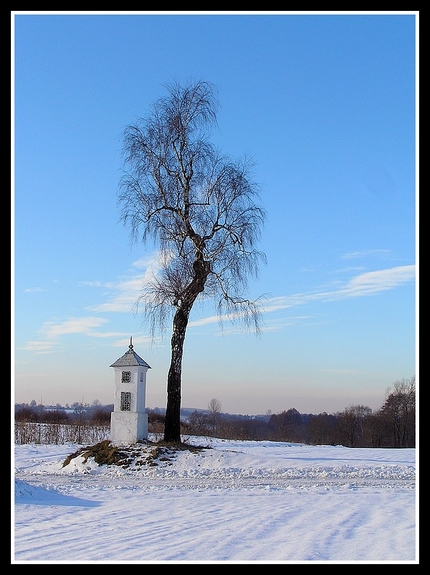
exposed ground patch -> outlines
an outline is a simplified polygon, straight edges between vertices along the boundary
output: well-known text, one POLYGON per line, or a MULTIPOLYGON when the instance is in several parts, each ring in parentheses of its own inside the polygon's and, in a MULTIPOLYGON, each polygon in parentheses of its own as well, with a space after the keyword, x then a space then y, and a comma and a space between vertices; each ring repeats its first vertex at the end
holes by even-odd
POLYGON ((184 443, 175 444, 146 442, 138 443, 128 446, 117 446, 111 443, 110 440, 104 440, 92 446, 86 446, 81 448, 67 457, 64 461, 62 467, 66 466, 75 458, 81 456, 85 463, 90 457, 99 465, 116 465, 125 468, 132 466, 146 465, 153 466, 157 465, 161 462, 173 462, 178 451, 187 450, 196 453, 204 449, 209 449, 205 447, 194 446, 184 443))

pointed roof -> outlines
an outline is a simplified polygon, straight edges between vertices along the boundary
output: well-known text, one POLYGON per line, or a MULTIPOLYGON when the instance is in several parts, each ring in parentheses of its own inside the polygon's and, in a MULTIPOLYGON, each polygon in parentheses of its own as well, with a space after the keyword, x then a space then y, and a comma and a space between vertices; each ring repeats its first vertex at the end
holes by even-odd
POLYGON ((143 366, 150 369, 150 366, 133 350, 132 337, 130 338, 129 350, 121 357, 114 362, 110 367, 122 367, 139 366, 143 366))

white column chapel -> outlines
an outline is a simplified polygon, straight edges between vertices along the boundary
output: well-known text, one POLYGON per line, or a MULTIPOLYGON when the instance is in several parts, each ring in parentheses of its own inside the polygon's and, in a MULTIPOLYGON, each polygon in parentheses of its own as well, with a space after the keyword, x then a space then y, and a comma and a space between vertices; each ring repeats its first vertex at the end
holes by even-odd
POLYGON ((111 442, 117 444, 132 444, 147 439, 148 431, 148 414, 145 406, 146 394, 146 374, 150 366, 134 351, 131 337, 128 351, 111 365, 115 373, 114 410, 111 414, 110 437, 111 442))

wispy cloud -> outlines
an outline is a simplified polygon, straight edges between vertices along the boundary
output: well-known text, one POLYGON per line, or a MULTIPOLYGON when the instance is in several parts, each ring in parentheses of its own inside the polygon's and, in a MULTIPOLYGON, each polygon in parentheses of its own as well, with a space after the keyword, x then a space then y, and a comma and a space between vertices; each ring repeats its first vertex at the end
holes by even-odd
POLYGON ((111 284, 105 284, 103 287, 107 288, 108 292, 108 296, 107 301, 99 304, 88 306, 86 310, 99 313, 129 313, 133 311, 142 292, 143 282, 142 274, 135 277, 130 277, 111 284))
POLYGON ((330 301, 348 298, 375 295, 413 281, 415 277, 415 265, 408 265, 362 273, 350 279, 346 282, 342 284, 337 283, 333 289, 321 291, 313 293, 301 293, 290 296, 284 296, 268 300, 268 304, 265 311, 268 312, 283 308, 291 307, 318 300, 323 301, 330 301))
MULTIPOLYGON (((261 312, 265 315, 317 301, 332 301, 355 297, 372 296, 414 281, 415 275, 415 265, 407 265, 362 273, 343 282, 338 282, 329 289, 268 298, 262 304, 261 312)), ((42 335, 41 339, 28 342, 26 350, 39 354, 45 354, 56 350, 61 336, 75 334, 98 338, 120 338, 113 345, 123 347, 128 344, 129 335, 119 332, 105 331, 101 329, 109 320, 99 315, 91 315, 82 317, 73 317, 60 322, 45 322, 40 331, 42 335)), ((140 272, 115 282, 101 285, 97 282, 98 286, 108 289, 108 300, 104 303, 86 308, 98 313, 131 313, 141 292, 142 283, 155 273, 156 259, 135 262, 134 266, 140 272)), ((311 319, 307 314, 282 319, 278 321, 272 320, 261 326, 261 331, 276 331, 298 322, 311 319)), ((212 315, 189 322, 189 327, 199 327, 233 320, 236 316, 228 315, 222 316, 212 315)), ((144 344, 156 342, 148 336, 142 336, 136 343, 144 344)), ((235 333, 233 326, 230 330, 223 330, 224 334, 235 333)))
POLYGON ((43 292, 47 291, 47 290, 40 287, 35 287, 33 288, 28 288, 23 291, 26 293, 30 293, 43 292))
MULTIPOLYGON (((71 318, 61 322, 45 322, 40 330, 42 338, 38 340, 29 341, 24 349, 37 355, 46 354, 55 352, 59 345, 62 336, 74 334, 78 334, 95 338, 118 338, 112 345, 123 348, 129 346, 129 335, 123 332, 115 331, 101 331, 97 329, 108 323, 108 319, 100 317, 88 316, 87 317, 71 318)), ((157 344, 157 339, 150 336, 138 336, 133 338, 133 342, 142 345, 157 344)))
MULTIPOLYGON (((115 282, 84 281, 79 284, 97 288, 104 288, 106 301, 100 304, 88 306, 87 310, 97 314, 116 313, 130 313, 135 307, 143 286, 156 272, 159 258, 155 255, 148 258, 138 260, 133 263, 129 274, 115 282)), ((119 338, 113 346, 124 347, 128 342, 129 336, 123 332, 105 331, 101 329, 110 320, 99 315, 91 315, 87 316, 69 318, 63 321, 55 322, 49 321, 44 323, 40 329, 41 339, 28 342, 24 349, 37 354, 45 354, 54 352, 59 344, 60 338, 65 335, 78 334, 96 338, 119 338)), ((136 343, 146 344, 150 342, 156 345, 156 339, 148 336, 143 336, 136 339, 136 343)))
POLYGON ((38 355, 52 353, 59 344, 60 337, 64 335, 75 334, 80 334, 95 337, 108 337, 109 333, 96 331, 95 328, 99 328, 109 321, 105 318, 90 316, 91 317, 70 318, 61 322, 45 322, 40 329, 41 339, 29 341, 24 348, 27 351, 32 352, 38 355))
MULTIPOLYGON (((354 297, 359 297, 375 295, 413 281, 415 277, 415 265, 409 265, 362 273, 343 283, 338 283, 332 289, 323 291, 298 293, 288 296, 280 296, 266 299, 260 309, 263 314, 268 314, 316 301, 331 301, 354 297)), ((213 315, 190 322, 189 327, 198 327, 216 323, 223 320, 230 320, 233 316, 222 316, 213 315)), ((260 331, 278 330, 287 325, 281 323, 264 327, 260 331)), ((309 319, 309 316, 300 316, 304 318, 309 319)))
MULTIPOLYGON (((342 283, 337 282, 331 289, 314 292, 306 292, 285 296, 280 296, 266 299, 260 310, 263 314, 268 314, 317 301, 332 301, 350 298, 376 295, 413 281, 415 277, 415 265, 408 265, 362 273, 342 283)), ((223 319, 228 320, 232 318, 228 316, 221 318, 214 315, 191 322, 189 327, 196 327, 216 323, 223 319)), ((262 327, 261 331, 270 331, 280 330, 288 324, 282 323, 271 323, 265 327, 262 327)), ((300 316, 308 320, 310 316, 300 316)), ((297 323, 297 318, 291 323, 297 323)), ((230 332, 224 331, 224 335, 230 332)))
POLYGON ((373 295, 392 289, 404 284, 412 282, 415 278, 415 265, 406 265, 363 273, 349 280, 346 285, 332 292, 325 292, 316 295, 317 299, 329 300, 373 295))
POLYGON ((78 334, 92 335, 94 334, 93 329, 102 325, 108 322, 107 319, 99 317, 82 317, 80 318, 72 318, 59 323, 47 322, 42 326, 42 331, 47 339, 55 338, 65 334, 78 334))
MULTIPOLYGON (((408 265, 362 273, 342 283, 337 282, 335 286, 331 289, 310 293, 300 293, 287 296, 283 296, 267 299, 262 309, 263 314, 267 314, 317 301, 334 301, 349 298, 377 295, 385 291, 413 282, 415 278, 415 265, 408 265)), ((272 331, 282 329, 286 324, 278 323, 280 324, 270 324, 266 331, 271 329, 272 331)), ((200 320, 199 325, 203 325, 205 320, 200 320)), ((305 319, 310 319, 307 315, 305 319)), ((207 319, 212 321, 212 317, 207 319)))
MULTIPOLYGON (((285 328, 289 327, 311 320, 315 325, 315 318, 311 316, 302 315, 300 316, 291 316, 274 319, 272 318, 268 321, 265 320, 263 324, 259 326, 259 333, 265 333, 279 331, 285 328)), ((235 335, 243 335, 243 329, 239 326, 230 325, 229 327, 223 327, 214 334, 218 336, 235 335)))
POLYGON ((27 351, 35 353, 37 355, 47 354, 52 353, 53 349, 57 344, 57 341, 49 340, 30 341, 26 343, 28 344, 23 348, 27 351))
POLYGON ((91 317, 70 318, 61 322, 54 322, 50 321, 43 324, 40 330, 41 336, 41 340, 33 340, 28 342, 24 349, 38 355, 52 353, 58 347, 61 335, 79 334, 92 337, 107 337, 122 336, 125 334, 112 332, 104 332, 96 331, 95 328, 99 328, 109 321, 105 318, 90 316, 91 317))
POLYGON ((97 282, 85 282, 85 285, 90 285, 96 287, 105 287, 108 293, 107 300, 103 303, 90 306, 86 308, 89 311, 100 313, 130 313, 135 310, 144 285, 156 275, 159 266, 157 253, 152 256, 135 261, 132 265, 132 270, 128 275, 121 278, 116 282, 103 283, 97 282))
POLYGON ((386 249, 371 249, 369 250, 362 250, 351 252, 346 253, 341 256, 342 259, 354 259, 367 257, 371 256, 388 257, 390 253, 390 251, 386 249))

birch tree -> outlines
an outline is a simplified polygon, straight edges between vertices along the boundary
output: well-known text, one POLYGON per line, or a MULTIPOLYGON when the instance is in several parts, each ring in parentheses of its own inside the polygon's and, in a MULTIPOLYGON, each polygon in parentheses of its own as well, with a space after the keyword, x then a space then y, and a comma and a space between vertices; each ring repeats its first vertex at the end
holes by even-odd
POLYGON ((185 336, 192 308, 198 299, 211 298, 215 303, 219 317, 240 321, 259 332, 259 302, 246 297, 249 279, 257 277, 259 266, 266 258, 256 247, 265 217, 264 209, 259 204, 258 187, 251 177, 252 164, 246 160, 234 160, 219 152, 209 141, 210 130, 215 127, 218 108, 217 92, 213 85, 203 80, 183 86, 176 83, 167 86, 167 95, 156 101, 147 117, 140 119, 125 128, 123 138, 124 170, 120 183, 118 196, 123 224, 129 227, 132 241, 152 242, 160 254, 160 267, 154 278, 143 286, 140 301, 144 305, 143 316, 150 324, 153 333, 166 329, 167 322, 172 320, 171 359, 167 379, 167 398, 164 440, 171 443, 180 443, 181 378, 185 336))

